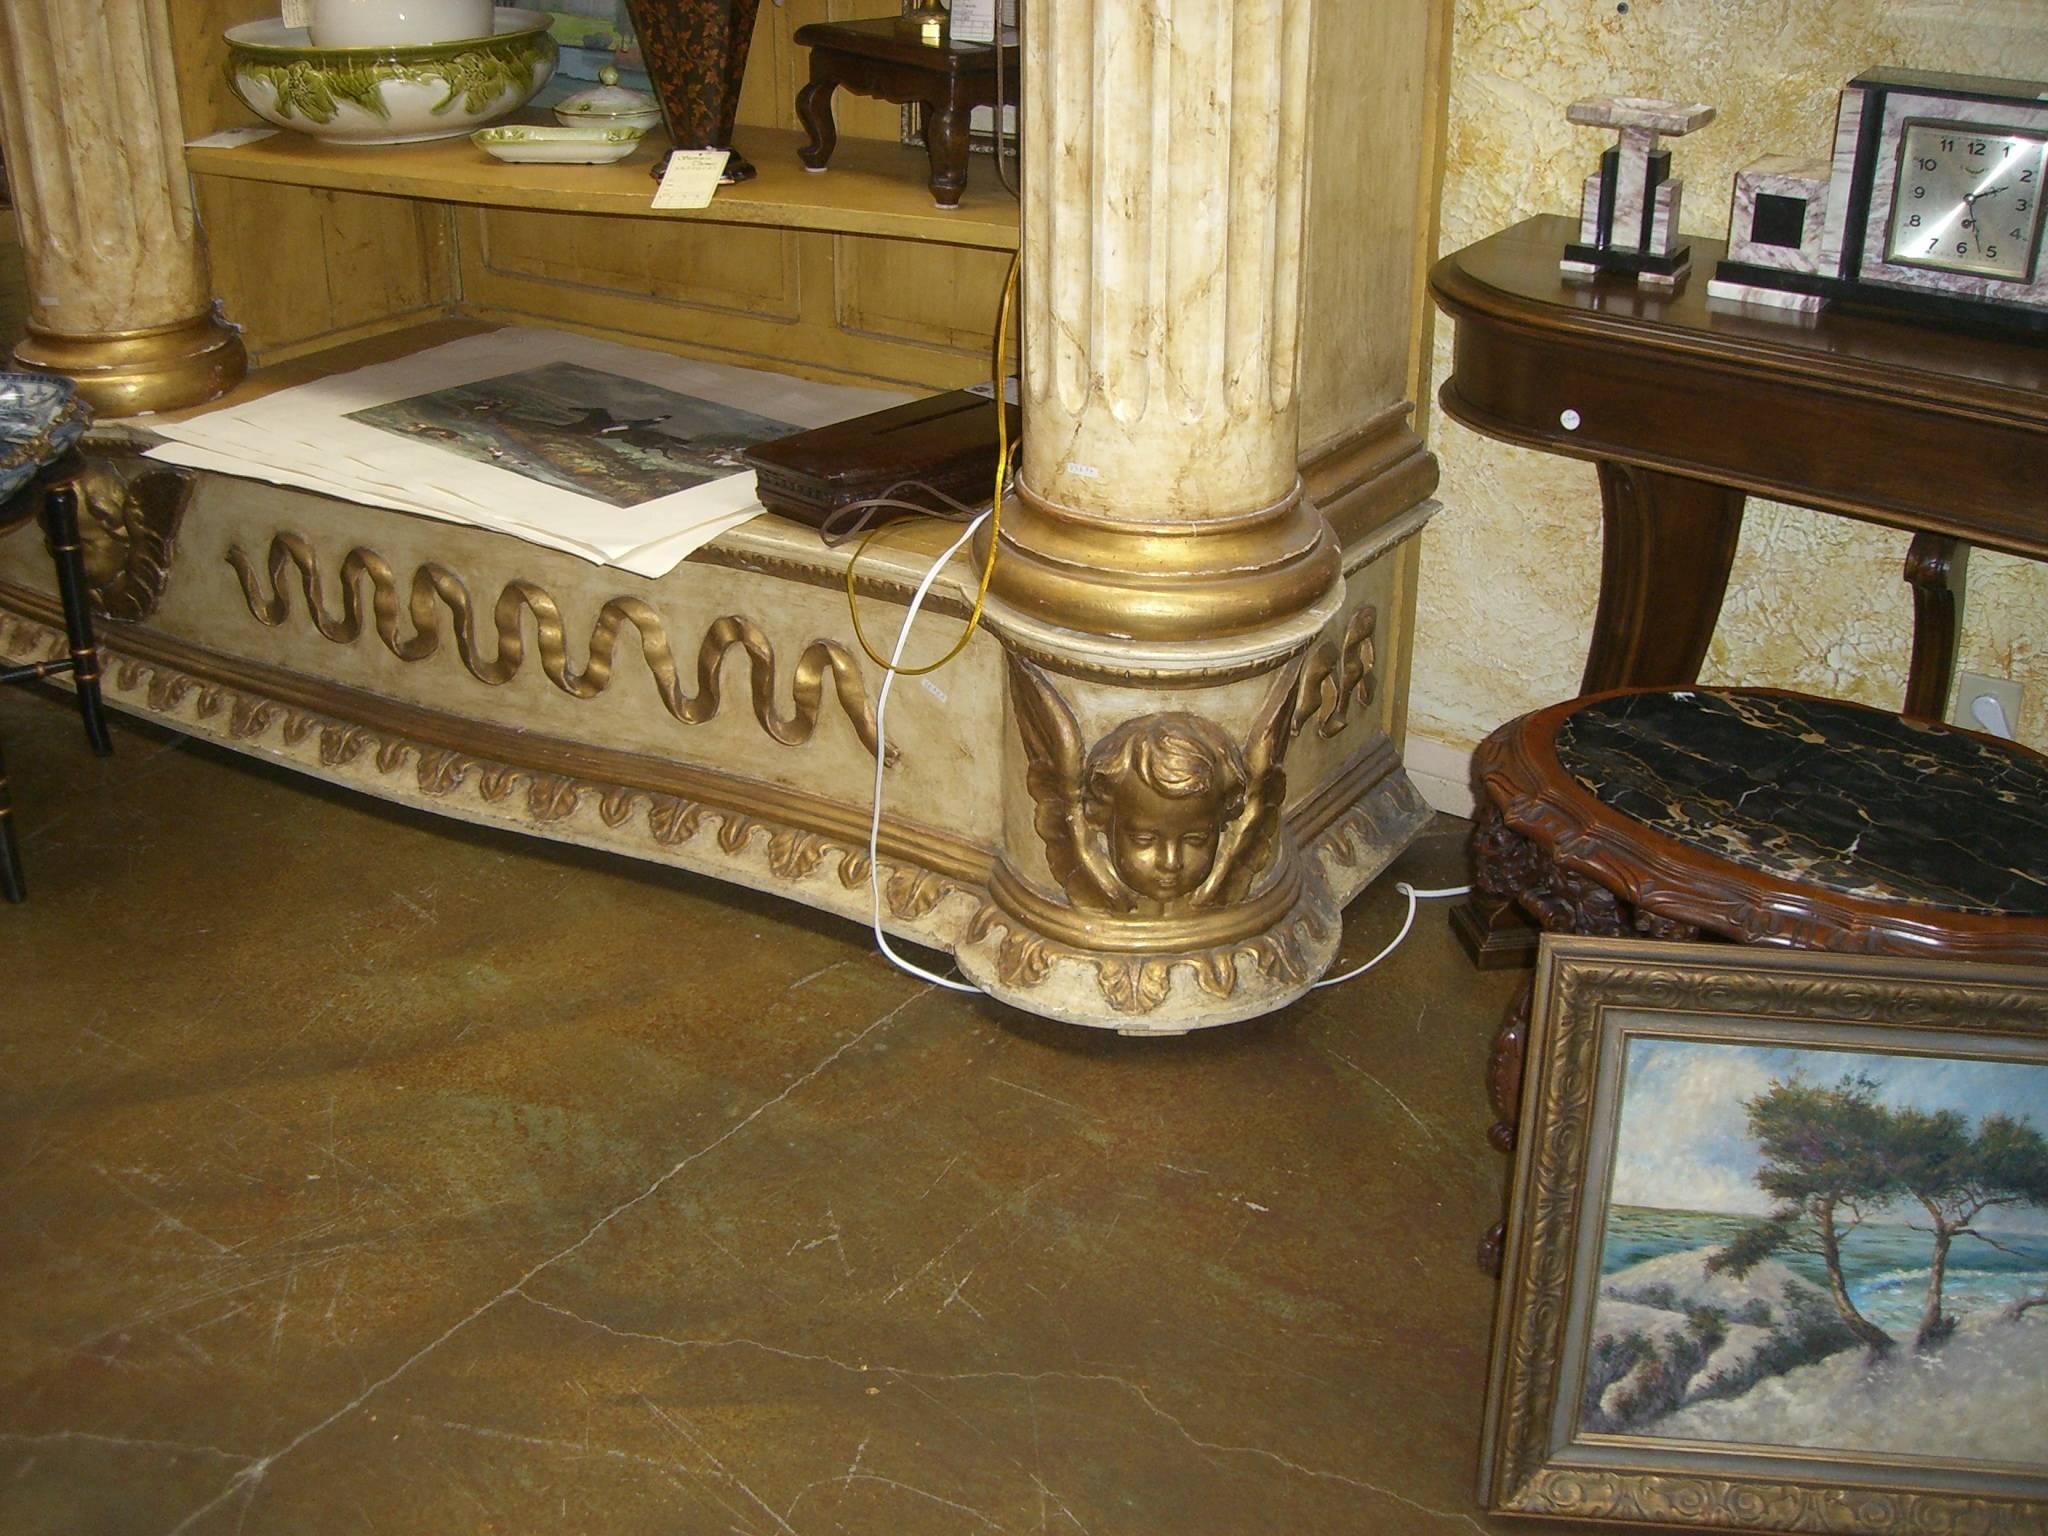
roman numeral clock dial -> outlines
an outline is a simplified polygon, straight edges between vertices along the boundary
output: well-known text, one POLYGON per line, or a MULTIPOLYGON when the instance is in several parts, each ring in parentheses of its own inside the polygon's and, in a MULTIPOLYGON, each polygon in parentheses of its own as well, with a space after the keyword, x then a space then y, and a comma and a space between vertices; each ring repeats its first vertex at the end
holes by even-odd
POLYGON ((2048 175, 2048 136, 1985 128, 1954 121, 1908 121, 1901 135, 1895 194, 1885 253, 1888 262, 2027 283, 2033 279, 2042 226, 2042 194, 2048 175))

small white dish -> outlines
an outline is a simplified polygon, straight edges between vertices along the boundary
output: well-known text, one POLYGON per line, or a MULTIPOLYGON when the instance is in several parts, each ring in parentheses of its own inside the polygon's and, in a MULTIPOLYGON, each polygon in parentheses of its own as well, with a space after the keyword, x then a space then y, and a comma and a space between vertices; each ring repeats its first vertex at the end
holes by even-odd
POLYGON ((643 129, 624 127, 561 127, 505 125, 478 130, 470 135, 472 142, 499 160, 515 163, 611 163, 629 156, 643 135, 643 129))

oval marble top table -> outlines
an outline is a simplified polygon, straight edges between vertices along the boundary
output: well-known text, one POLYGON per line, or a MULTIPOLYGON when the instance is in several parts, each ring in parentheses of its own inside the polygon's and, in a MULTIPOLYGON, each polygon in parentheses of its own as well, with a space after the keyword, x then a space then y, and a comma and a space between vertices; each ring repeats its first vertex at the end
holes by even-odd
POLYGON ((1677 691, 1620 695, 1581 708, 1562 720, 1555 739, 1559 764, 1602 804, 1682 843, 1753 870, 1873 900, 1914 903, 1960 911, 2048 915, 2048 760, 2010 742, 1826 699, 1784 694, 1677 691))
POLYGON ((1642 689, 1586 696, 1512 721, 1481 746, 1474 762, 1488 804, 1554 863, 1658 917, 1735 940, 1823 948, 2048 962, 2048 758, 2017 744, 1848 703, 1771 690, 1642 689))

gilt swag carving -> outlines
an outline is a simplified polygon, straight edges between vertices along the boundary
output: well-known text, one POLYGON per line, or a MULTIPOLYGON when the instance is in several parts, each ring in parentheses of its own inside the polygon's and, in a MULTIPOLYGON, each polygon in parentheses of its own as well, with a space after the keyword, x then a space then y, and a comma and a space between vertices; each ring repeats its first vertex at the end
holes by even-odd
POLYGON ((340 569, 341 613, 334 616, 326 606, 317 554, 303 536, 281 531, 271 542, 263 574, 238 546, 227 551, 251 614, 269 628, 284 624, 291 610, 289 573, 295 568, 310 618, 323 638, 351 645, 365 629, 360 587, 365 578, 371 587, 370 625, 384 646, 403 661, 421 661, 437 653, 442 642, 442 608, 450 616, 453 643, 466 670, 479 682, 496 687, 517 675, 525 661, 524 613, 532 613, 538 635, 539 667, 553 685, 578 700, 597 697, 609 687, 620 633, 632 625, 664 708, 682 724, 701 724, 715 717, 723 704, 722 662, 735 646, 747 654, 753 714, 765 732, 781 745, 800 746, 810 739, 817 725, 826 681, 869 753, 877 751, 876 720, 864 678, 847 649, 819 638, 802 649, 792 674, 792 713, 777 710, 778 666, 774 645, 757 623, 735 614, 722 617, 710 625, 696 651, 696 693, 685 692, 665 621, 651 604, 634 597, 614 597, 602 605, 588 642, 588 660, 580 670, 570 665, 564 619, 557 601, 537 583, 517 579, 505 585, 490 612, 495 651, 487 657, 479 644, 476 605, 463 581, 437 562, 420 565, 405 592, 391 564, 360 545, 346 556, 340 569), (411 633, 401 634, 401 605, 411 633))

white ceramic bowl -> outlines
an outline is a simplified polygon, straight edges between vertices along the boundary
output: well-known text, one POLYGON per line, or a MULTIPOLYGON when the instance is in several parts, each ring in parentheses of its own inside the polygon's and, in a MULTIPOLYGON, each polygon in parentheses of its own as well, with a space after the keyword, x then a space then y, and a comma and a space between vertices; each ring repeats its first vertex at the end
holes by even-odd
POLYGON ((336 49, 315 48, 304 28, 287 27, 277 20, 245 23, 227 30, 229 84, 237 96, 266 122, 331 142, 368 145, 404 143, 465 135, 523 106, 551 78, 559 53, 545 12, 497 7, 492 37, 428 44, 336 49))
POLYGON ((493 0, 312 0, 309 34, 313 45, 322 49, 427 44, 491 36, 493 29, 493 0))

